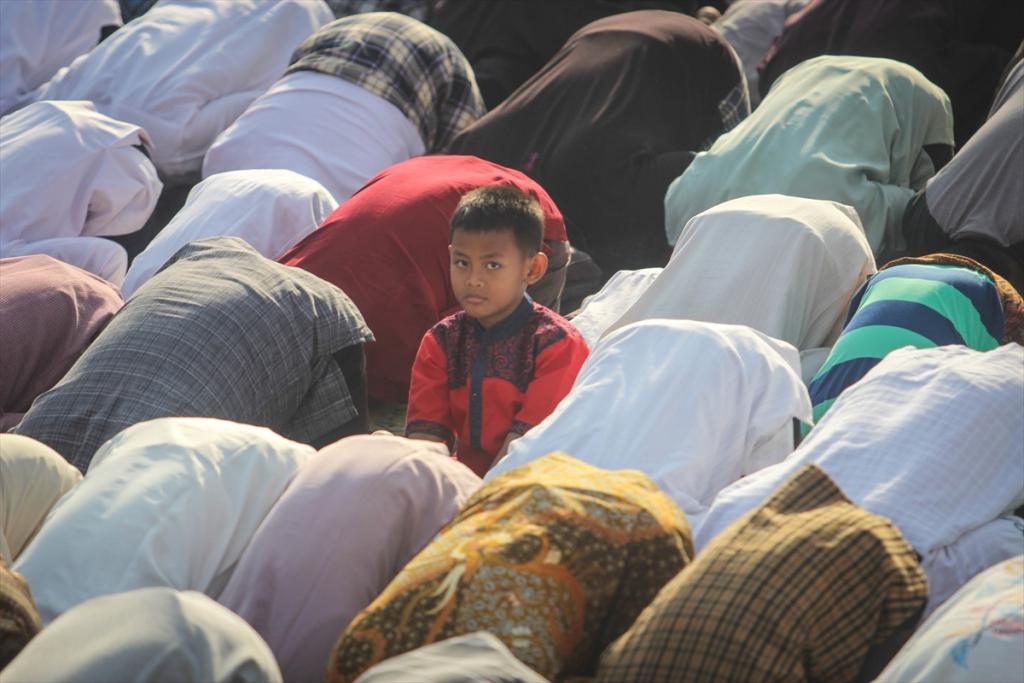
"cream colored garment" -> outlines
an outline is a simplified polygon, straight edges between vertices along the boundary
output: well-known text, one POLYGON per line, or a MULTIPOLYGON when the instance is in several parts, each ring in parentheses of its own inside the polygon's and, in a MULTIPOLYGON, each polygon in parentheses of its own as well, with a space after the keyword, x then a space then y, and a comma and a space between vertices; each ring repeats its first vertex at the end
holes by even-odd
POLYGON ((13 566, 29 581, 44 624, 72 607, 93 597, 149 586, 165 586, 181 590, 199 590, 216 598, 259 524, 291 480, 300 465, 315 453, 311 447, 287 440, 268 429, 207 418, 163 418, 133 425, 105 443, 96 453, 81 484, 55 507, 42 530, 13 566))
POLYGON ((222 236, 239 236, 266 258, 275 260, 294 244, 313 231, 338 205, 324 187, 314 180, 288 170, 246 170, 217 174, 201 182, 192 189, 184 206, 132 263, 122 286, 122 293, 126 299, 148 280, 182 247, 191 241, 222 236))
POLYGON ((648 268, 639 270, 623 270, 615 273, 598 292, 584 299, 578 313, 571 318, 571 322, 580 332, 590 348, 594 347, 604 333, 646 290, 662 271, 662 268, 648 268))
POLYGON ((71 609, 36 636, 3 671, 4 683, 226 683, 280 683, 281 675, 273 656, 259 636, 241 619, 202 594, 192 591, 179 592, 168 588, 145 588, 92 599, 71 609))
POLYGON ((712 502, 716 493, 736 480, 782 460, 794 449, 794 418, 810 422, 811 402, 798 372, 799 360, 795 348, 746 327, 687 321, 651 320, 630 325, 608 335, 592 350, 569 393, 544 421, 510 444, 508 455, 487 474, 487 480, 555 451, 563 451, 588 464, 611 470, 638 469, 651 478, 686 514, 692 525, 712 502))
POLYGON ((150 145, 146 131, 135 125, 115 120, 99 112, 91 102, 37 102, 3 118, 0 127, 0 175, 3 187, 0 197, 0 253, 5 257, 43 252, 116 283, 123 277, 128 258, 121 247, 106 240, 80 238, 129 234, 141 229, 154 209, 162 187, 155 168, 141 149, 150 145))
POLYGON ((204 154, 219 133, 225 130, 255 98, 267 90, 283 73, 295 48, 309 35, 334 18, 323 0, 164 0, 61 71, 34 93, 35 100, 91 100, 107 115, 143 126, 153 138, 153 160, 164 179, 179 180, 199 173, 204 154))
POLYGON ((363 87, 339 77, 312 71, 299 71, 285 76, 252 103, 240 117, 214 141, 203 162, 203 177, 238 169, 273 168, 289 169, 320 182, 341 204, 381 171, 394 164, 424 153, 424 143, 416 126, 394 105, 363 87))
POLYGON ((37 533, 50 510, 62 496, 76 486, 82 479, 82 474, 48 446, 27 437, 11 434, 0 434, 0 557, 10 566, 37 533))
MULTIPOLYGON (((1024 473, 1021 446, 1024 441, 1024 348, 1012 343, 984 353, 954 345, 921 350, 907 347, 891 352, 862 379, 845 391, 797 450, 780 463, 750 475, 720 491, 693 537, 699 552, 728 527, 757 506, 804 465, 813 464, 824 470, 853 502, 872 513, 889 518, 919 554, 929 576, 929 600, 935 605, 976 570, 981 553, 950 550, 947 546, 970 542, 969 534, 1024 504, 1024 473)), ((1001 539, 1003 530, 997 527, 989 530, 1001 539)))
POLYGON ((122 22, 118 0, 1 0, 0 5, 0 114, 7 113, 30 100, 31 92, 78 56, 89 51, 99 44, 102 30, 105 26, 119 26, 122 22))
POLYGON ((364 435, 347 438, 326 447, 301 467, 298 474, 257 531, 219 601, 242 617, 265 638, 281 667, 286 680, 298 683, 322 679, 333 644, 351 621, 458 512, 482 482, 469 468, 448 456, 444 445, 383 435, 364 435))
POLYGON ((650 318, 684 319, 745 325, 803 350, 832 345, 842 329, 850 299, 865 278, 876 271, 872 254, 854 209, 836 202, 770 195, 737 198, 708 210, 690 220, 681 233, 669 264, 632 306, 606 330, 605 335, 625 325, 650 318))

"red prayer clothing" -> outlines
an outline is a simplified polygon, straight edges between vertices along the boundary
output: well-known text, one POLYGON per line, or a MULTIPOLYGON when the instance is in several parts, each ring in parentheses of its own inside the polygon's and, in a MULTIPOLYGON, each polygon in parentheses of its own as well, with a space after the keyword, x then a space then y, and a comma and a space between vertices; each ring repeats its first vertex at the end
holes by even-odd
POLYGON ((472 156, 424 156, 411 159, 385 169, 337 209, 317 229, 280 258, 281 263, 302 268, 339 287, 356 303, 377 341, 366 345, 368 394, 373 398, 401 402, 408 396, 410 373, 421 338, 436 322, 460 309, 449 280, 449 220, 463 194, 483 185, 500 184, 514 187, 538 199, 545 217, 544 240, 567 242, 563 217, 547 193, 537 183, 521 173, 472 156))
POLYGON ((585 341, 572 324, 556 313, 526 298, 509 317, 487 330, 463 311, 443 319, 424 335, 413 367, 407 415, 406 434, 425 433, 439 437, 456 449, 457 458, 482 477, 500 451, 509 432, 524 433, 548 416, 570 389, 589 352, 585 341))

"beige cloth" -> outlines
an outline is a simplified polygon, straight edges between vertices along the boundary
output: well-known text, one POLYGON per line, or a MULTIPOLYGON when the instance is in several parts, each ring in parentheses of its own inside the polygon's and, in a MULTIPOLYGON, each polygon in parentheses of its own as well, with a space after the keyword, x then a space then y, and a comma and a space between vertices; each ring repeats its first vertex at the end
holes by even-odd
POLYGON ((76 486, 82 479, 82 474, 48 446, 27 437, 13 434, 0 434, 0 558, 10 565, 37 533, 50 510, 62 496, 76 486))
POLYGON ((755 195, 728 201, 693 217, 681 232, 670 263, 629 309, 605 331, 604 336, 630 323, 653 318, 682 319, 744 325, 795 346, 799 350, 831 345, 840 333, 850 299, 867 275, 875 272, 874 259, 855 210, 837 202, 772 195, 755 195))

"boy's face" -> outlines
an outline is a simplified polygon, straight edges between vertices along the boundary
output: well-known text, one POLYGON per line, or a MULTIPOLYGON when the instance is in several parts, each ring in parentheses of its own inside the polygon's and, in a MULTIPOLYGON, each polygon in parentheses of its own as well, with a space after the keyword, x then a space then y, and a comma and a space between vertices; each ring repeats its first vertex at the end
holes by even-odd
POLYGON ((519 247, 510 228, 483 232, 471 232, 455 229, 450 247, 450 279, 455 297, 466 312, 486 329, 503 320, 514 311, 522 299, 527 287, 542 278, 547 266, 547 258, 541 251, 527 257, 519 247))

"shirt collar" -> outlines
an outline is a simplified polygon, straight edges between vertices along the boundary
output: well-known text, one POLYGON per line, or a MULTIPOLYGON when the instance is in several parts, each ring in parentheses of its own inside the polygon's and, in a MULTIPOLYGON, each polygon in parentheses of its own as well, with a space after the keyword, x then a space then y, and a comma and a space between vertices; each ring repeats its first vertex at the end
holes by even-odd
POLYGON ((473 327, 477 334, 487 341, 499 339, 512 336, 520 331, 527 321, 533 309, 533 300, 529 295, 524 293, 523 298, 514 311, 506 318, 488 330, 484 329, 477 320, 473 318, 473 327))

